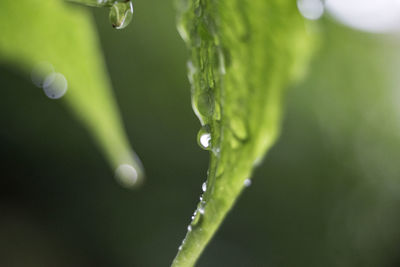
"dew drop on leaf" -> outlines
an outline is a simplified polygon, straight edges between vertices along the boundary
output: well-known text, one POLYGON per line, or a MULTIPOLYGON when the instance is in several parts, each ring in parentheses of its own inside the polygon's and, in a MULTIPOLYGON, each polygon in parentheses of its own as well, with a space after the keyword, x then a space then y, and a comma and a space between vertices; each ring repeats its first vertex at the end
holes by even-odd
POLYGON ((205 126, 201 128, 198 134, 198 143, 200 147, 206 150, 210 150, 211 146, 211 135, 210 131, 209 131, 207 126, 205 126))
MULTIPOLYGON (((204 89, 199 92, 195 92, 193 100, 193 104, 197 111, 199 116, 209 117, 213 114, 214 110, 214 98, 213 94, 210 89, 204 89)), ((204 120, 201 117, 200 120, 204 120)))
POLYGON ((202 188, 203 192, 205 192, 207 188, 207 182, 205 182, 202 184, 202 188))
POLYGON ((198 210, 197 208, 192 217, 192 220, 191 225, 196 226, 200 220, 201 213, 198 212, 198 210))
POLYGON ((199 213, 202 215, 204 215, 205 211, 204 207, 203 206, 199 208, 199 213))
POLYGON ((205 211, 205 207, 206 203, 205 201, 200 201, 199 205, 198 203, 198 207, 197 209, 199 213, 199 214, 204 215, 205 211))
POLYGON ((122 29, 126 27, 132 21, 133 13, 133 6, 131 1, 128 1, 124 2, 116 2, 112 5, 109 16, 112 26, 116 29, 122 29))
POLYGON ((196 209, 191 218, 192 222, 196 217, 197 213, 197 211, 196 209))

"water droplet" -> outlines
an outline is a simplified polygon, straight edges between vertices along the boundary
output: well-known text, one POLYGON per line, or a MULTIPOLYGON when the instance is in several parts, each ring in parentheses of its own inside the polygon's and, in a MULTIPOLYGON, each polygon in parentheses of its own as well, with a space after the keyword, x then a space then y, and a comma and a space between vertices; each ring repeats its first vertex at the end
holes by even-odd
POLYGON ((201 128, 198 134, 198 143, 200 147, 206 150, 209 150, 211 147, 211 134, 206 126, 201 128))
POLYGON ((304 18, 311 20, 316 20, 320 18, 323 15, 324 11, 324 3, 320 0, 297 0, 297 6, 300 12, 304 18))
POLYGON ((214 97, 211 91, 211 89, 206 89, 200 93, 195 92, 197 93, 194 94, 193 103, 199 114, 203 116, 208 117, 212 115, 214 111, 214 97))
POLYGON ((45 80, 50 74, 54 73, 54 69, 52 65, 48 62, 38 62, 34 67, 32 71, 31 76, 32 81, 37 87, 42 88, 45 80))
POLYGON ((188 229, 189 232, 192 231, 192 226, 190 224, 187 229, 188 229))
POLYGON ((131 165, 127 164, 122 164, 116 169, 115 176, 117 180, 122 186, 127 187, 131 187, 135 185, 138 181, 138 173, 136 169, 131 165))
POLYGON ((202 184, 202 188, 203 192, 205 192, 207 188, 207 182, 205 182, 202 184))
POLYGON ((43 86, 43 90, 47 97, 51 98, 52 99, 58 99, 64 96, 68 88, 68 83, 65 77, 60 73, 50 73, 52 74, 48 75, 44 81, 43 86))
POLYGON ((197 225, 200 220, 200 216, 202 215, 198 212, 198 209, 196 209, 192 217, 192 220, 191 225, 195 226, 196 225, 197 225))
POLYGON ((246 179, 244 182, 244 186, 247 187, 251 186, 252 182, 251 179, 246 179))
POLYGON ((182 245, 180 245, 178 249, 180 252, 182 249, 182 245))
POLYGON ((199 213, 203 215, 204 215, 205 211, 205 206, 204 208, 203 206, 199 208, 199 213))
POLYGON ((191 218, 193 220, 194 220, 197 214, 197 209, 196 209, 193 214, 191 218))
POLYGON ((133 13, 133 6, 131 1, 122 2, 118 2, 116 1, 112 6, 110 11, 109 18, 111 23, 114 28, 118 29, 122 29, 126 27, 132 21, 133 13))
POLYGON ((206 203, 205 201, 200 201, 199 205, 198 203, 198 207, 197 209, 199 213, 199 214, 204 215, 206 203))

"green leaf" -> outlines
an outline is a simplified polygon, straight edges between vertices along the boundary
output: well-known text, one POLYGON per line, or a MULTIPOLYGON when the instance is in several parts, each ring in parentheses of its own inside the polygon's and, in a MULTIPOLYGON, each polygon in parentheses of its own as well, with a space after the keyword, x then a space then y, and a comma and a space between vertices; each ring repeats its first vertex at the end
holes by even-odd
POLYGON ((205 191, 188 228, 188 232, 172 265, 176 266, 193 266, 203 250, 219 226, 250 178, 255 165, 259 164, 268 148, 274 143, 279 133, 282 109, 282 99, 284 88, 302 75, 311 50, 310 37, 306 32, 304 21, 298 13, 295 1, 289 0, 254 0, 250 1, 236 0, 181 0, 178 6, 180 17, 178 28, 190 51, 189 76, 192 86, 192 101, 194 109, 203 127, 199 134, 199 143, 210 151, 210 164, 205 191))
POLYGON ((67 79, 68 89, 65 95, 60 101, 65 103, 79 120, 86 126, 103 150, 112 168, 117 168, 122 165, 129 168, 119 169, 121 182, 127 185, 132 185, 142 176, 141 167, 132 150, 127 139, 109 81, 91 16, 82 8, 72 4, 68 4, 61 0, 1 0, 0 5, 0 61, 14 66, 27 76, 42 62, 52 65, 56 73, 60 73, 67 79))

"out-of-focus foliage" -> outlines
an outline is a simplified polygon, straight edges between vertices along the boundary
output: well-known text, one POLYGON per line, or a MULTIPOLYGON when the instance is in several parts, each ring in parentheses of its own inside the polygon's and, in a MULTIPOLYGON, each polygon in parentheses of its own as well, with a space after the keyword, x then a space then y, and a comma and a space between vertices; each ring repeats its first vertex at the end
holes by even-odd
POLYGON ((124 163, 134 165, 137 171, 141 169, 134 159, 121 122, 101 53, 99 47, 95 29, 90 15, 82 9, 60 0, 39 1, 31 0, 16 1, 10 0, 5 0, 0 2, 0 29, 1 33, 0 42, 0 62, 8 63, 22 71, 28 77, 43 61, 53 66, 56 72, 61 73, 67 80, 68 90, 64 98, 66 102, 78 119, 82 121, 103 149, 113 169, 124 163))

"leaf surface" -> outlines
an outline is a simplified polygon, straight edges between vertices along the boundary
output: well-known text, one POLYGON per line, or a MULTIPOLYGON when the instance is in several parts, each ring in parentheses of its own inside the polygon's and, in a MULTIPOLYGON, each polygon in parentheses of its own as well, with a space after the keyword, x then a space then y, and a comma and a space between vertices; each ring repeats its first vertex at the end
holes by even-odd
POLYGON ((202 129, 199 134, 199 143, 210 151, 210 163, 205 191, 188 228, 188 232, 173 263, 173 266, 193 266, 201 253, 215 232, 251 177, 254 166, 260 163, 265 153, 275 141, 279 133, 282 109, 282 98, 284 90, 290 83, 302 76, 311 50, 311 38, 306 32, 305 23, 297 10, 295 1, 287 0, 276 0, 272 1, 258 0, 247 1, 239 0, 181 0, 178 5, 181 16, 177 27, 190 50, 190 59, 188 63, 189 79, 192 85, 192 102, 194 110, 202 125, 202 129))

